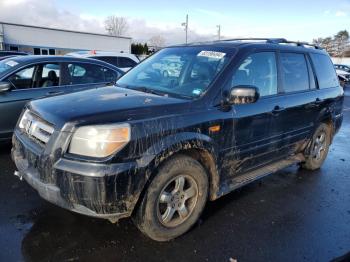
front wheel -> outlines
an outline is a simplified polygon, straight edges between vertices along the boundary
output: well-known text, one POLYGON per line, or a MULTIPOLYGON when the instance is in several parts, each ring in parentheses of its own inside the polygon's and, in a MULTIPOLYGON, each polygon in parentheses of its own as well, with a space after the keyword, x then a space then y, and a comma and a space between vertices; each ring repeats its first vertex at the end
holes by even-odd
POLYGON ((177 237, 183 234, 187 231, 195 224, 202 212, 206 203, 208 192, 208 178, 205 170, 199 162, 190 157, 182 155, 177 155, 166 162, 160 168, 158 173, 150 184, 135 215, 134 220, 139 229, 145 234, 154 240, 159 241, 167 241, 177 237))
POLYGON ((315 170, 320 168, 325 160, 328 154, 329 149, 331 142, 331 127, 325 123, 321 123, 319 127, 316 130, 312 138, 310 146, 308 150, 309 151, 305 157, 305 161, 302 165, 303 168, 310 170, 315 170))

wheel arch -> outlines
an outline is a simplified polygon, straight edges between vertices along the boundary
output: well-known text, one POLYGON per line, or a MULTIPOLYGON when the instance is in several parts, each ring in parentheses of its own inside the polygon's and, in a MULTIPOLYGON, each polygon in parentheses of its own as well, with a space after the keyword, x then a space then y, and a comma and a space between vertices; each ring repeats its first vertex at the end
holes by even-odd
POLYGON ((328 108, 324 110, 323 110, 320 115, 317 122, 317 125, 315 125, 313 132, 314 133, 320 124, 323 123, 327 124, 331 129, 331 142, 332 142, 335 132, 335 117, 329 109, 328 108))
POLYGON ((209 185, 209 200, 216 200, 219 189, 220 179, 217 166, 217 150, 210 137, 197 133, 183 133, 182 135, 170 136, 153 146, 147 151, 148 153, 152 152, 152 157, 146 154, 144 162, 141 158, 140 162, 147 163, 146 180, 145 184, 142 189, 134 209, 134 211, 138 208, 149 186, 161 165, 171 158, 179 154, 191 157, 199 162, 207 172, 209 185))

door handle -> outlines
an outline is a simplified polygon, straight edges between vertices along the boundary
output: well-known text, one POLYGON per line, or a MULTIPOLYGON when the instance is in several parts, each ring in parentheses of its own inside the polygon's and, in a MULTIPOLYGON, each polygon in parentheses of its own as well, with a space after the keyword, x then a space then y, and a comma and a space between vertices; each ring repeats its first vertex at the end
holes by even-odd
POLYGON ((285 110, 285 108, 284 107, 276 106, 275 106, 271 113, 274 115, 277 115, 285 110))

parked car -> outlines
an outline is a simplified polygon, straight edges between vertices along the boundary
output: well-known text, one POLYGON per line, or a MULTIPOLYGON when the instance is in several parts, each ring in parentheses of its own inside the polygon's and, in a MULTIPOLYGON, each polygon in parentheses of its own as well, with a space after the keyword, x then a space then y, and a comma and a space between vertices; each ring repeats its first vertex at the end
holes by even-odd
POLYGON ((348 79, 341 75, 338 75, 338 79, 341 86, 344 88, 348 85, 349 82, 348 79))
POLYGON ((181 72, 182 64, 180 61, 173 61, 170 59, 166 59, 168 60, 161 61, 157 64, 154 64, 152 65, 154 69, 159 70, 159 73, 163 75, 165 77, 177 77, 179 76, 181 72))
POLYGON ((138 58, 135 55, 126 53, 109 52, 101 51, 77 51, 79 52, 74 52, 66 54, 69 56, 79 57, 90 58, 100 60, 111 64, 119 68, 125 72, 129 70, 140 62, 138 58))
POLYGON ((116 222, 120 218, 132 216, 140 230, 154 240, 163 241, 172 239, 185 233, 195 224, 202 212, 207 200, 214 200, 249 183, 290 165, 299 164, 310 171, 320 168, 326 158, 332 139, 341 126, 344 92, 339 83, 329 55, 318 47, 311 48, 299 43, 294 44, 282 39, 267 39, 263 41, 232 40, 165 48, 142 62, 118 80, 117 85, 33 101, 29 103, 23 112, 14 134, 12 156, 18 169, 15 175, 25 179, 45 199, 57 205, 75 212, 116 222), (152 66, 161 63, 171 57, 176 57, 182 64, 180 76, 169 79, 152 66))
POLYGON ((123 73, 120 69, 101 61, 80 58, 55 56, 16 56, 0 61, 0 113, 0 141, 11 139, 12 133, 18 118, 24 106, 29 100, 45 96, 49 96, 71 92, 79 91, 92 88, 116 81, 123 73))
POLYGON ((334 66, 336 70, 340 70, 350 73, 350 66, 342 64, 334 64, 334 66))
POLYGON ((23 52, 9 51, 0 51, 0 61, 4 60, 8 58, 19 56, 25 56, 30 54, 28 54, 23 52))
POLYGON ((350 81, 350 73, 346 71, 340 69, 336 69, 336 72, 340 81, 344 81, 345 83, 345 85, 349 83, 350 81))

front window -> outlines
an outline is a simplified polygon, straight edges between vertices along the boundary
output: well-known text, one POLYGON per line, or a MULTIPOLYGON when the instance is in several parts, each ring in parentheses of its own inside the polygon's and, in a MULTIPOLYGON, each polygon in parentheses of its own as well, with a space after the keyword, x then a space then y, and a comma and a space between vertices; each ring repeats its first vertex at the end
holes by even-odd
POLYGON ((191 98, 195 98, 200 96, 205 93, 214 79, 222 70, 229 61, 232 56, 232 51, 220 48, 198 47, 183 47, 181 48, 168 48, 160 51, 134 68, 121 78, 117 83, 118 86, 145 91, 153 91, 160 94, 172 96, 177 96, 191 98))
POLYGON ((241 63, 237 70, 234 74, 232 78, 232 87, 246 85, 254 86, 258 88, 261 96, 268 96, 277 94, 277 75, 276 56, 274 52, 262 52, 260 53, 256 53, 249 56, 241 63))
POLYGON ((35 66, 31 66, 21 70, 11 75, 7 80, 17 89, 24 89, 31 88, 33 85, 33 78, 35 66))

